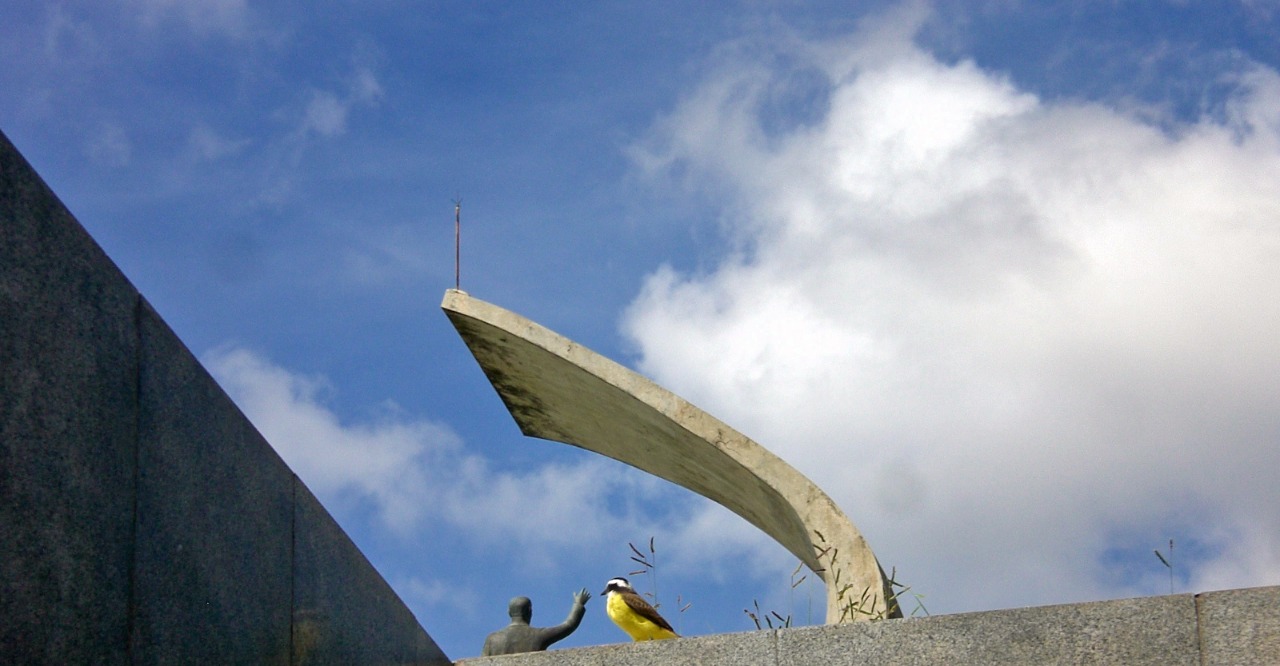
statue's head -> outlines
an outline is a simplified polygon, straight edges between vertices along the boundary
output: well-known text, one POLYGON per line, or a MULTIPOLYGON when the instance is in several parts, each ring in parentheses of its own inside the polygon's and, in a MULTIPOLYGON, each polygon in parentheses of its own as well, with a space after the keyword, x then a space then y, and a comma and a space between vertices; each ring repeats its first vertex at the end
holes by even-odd
POLYGON ((512 599, 509 604, 509 615, 513 620, 519 619, 526 623, 530 622, 532 611, 532 606, 530 598, 519 596, 512 599))

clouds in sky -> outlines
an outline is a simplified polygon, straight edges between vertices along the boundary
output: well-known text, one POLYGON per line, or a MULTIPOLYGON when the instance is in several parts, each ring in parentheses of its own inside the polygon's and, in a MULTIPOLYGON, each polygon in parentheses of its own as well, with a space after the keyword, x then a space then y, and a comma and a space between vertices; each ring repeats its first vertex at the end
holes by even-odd
POLYGON ((321 137, 331 137, 343 134, 347 131, 348 116, 353 107, 377 104, 383 95, 382 88, 373 71, 367 68, 361 67, 352 76, 347 89, 339 93, 326 90, 313 90, 310 99, 306 106, 301 129, 303 133, 313 133, 321 137))
MULTIPOLYGON (((647 539, 654 538, 665 584, 698 579, 738 590, 732 604, 747 603, 740 583, 777 577, 778 571, 795 565, 782 549, 749 524, 720 507, 650 475, 585 452, 568 458, 509 469, 477 452, 445 424, 413 417, 391 404, 353 418, 340 418, 333 406, 334 389, 326 379, 294 373, 247 349, 227 346, 204 355, 203 363, 290 467, 359 542, 394 542, 393 550, 412 550, 412 563, 381 570, 405 601, 438 617, 441 612, 487 627, 487 615, 514 593, 540 596, 557 614, 559 602, 546 596, 603 580, 641 567, 629 560, 628 541, 644 549, 647 539)), ((710 613, 687 627, 702 633, 746 626, 734 621, 738 608, 718 608, 703 596, 710 613)), ((696 588, 686 583, 676 587, 687 605, 696 588)), ((820 617, 823 592, 818 588, 799 592, 817 600, 820 617)), ((637 581, 645 591, 655 590, 650 575, 637 581)), ((674 603, 676 593, 669 592, 659 599, 674 603)), ((607 637, 609 626, 595 632, 607 637)))
POLYGON ((112 123, 104 123, 97 128, 90 138, 87 148, 88 157, 96 163, 109 167, 121 167, 126 166, 130 163, 133 151, 132 143, 124 130, 119 125, 112 123))
MULTIPOLYGON (((15 1, 0 22, 2 128, 190 347, 199 351, 219 381, 455 657, 476 652, 513 593, 539 598, 539 619, 572 590, 627 572, 628 542, 657 537, 667 588, 697 599, 688 634, 747 629, 750 602, 786 611, 791 557, 752 526, 714 505, 618 463, 521 436, 433 301, 455 278, 453 198, 464 198, 461 284, 475 295, 531 317, 645 373, 774 451, 830 492, 882 557, 937 613, 1168 591, 1167 572, 1150 552, 1174 538, 1180 591, 1280 583, 1280 299, 1280 98, 1274 2, 1038 3, 738 3, 731 12, 677 3, 478 5, 466 2, 303 5, 241 0, 15 1)), ((596 615, 566 645, 617 640, 616 629, 596 615)))
MULTIPOLYGON (((367 515, 403 538, 444 525, 467 532, 472 546, 520 550, 527 566, 555 569, 557 559, 570 551, 616 547, 616 534, 671 534, 673 529, 664 525, 665 512, 672 511, 677 525, 687 520, 680 510, 655 510, 656 504, 672 492, 670 484, 593 456, 566 463, 551 463, 516 471, 497 469, 488 460, 466 449, 454 431, 444 424, 412 417, 391 403, 356 419, 342 420, 331 407, 332 386, 324 379, 293 373, 242 347, 225 347, 205 355, 204 364, 291 468, 341 518, 367 515)), ((436 583, 418 580, 419 589, 434 589, 436 583)))
MULTIPOLYGON (((1150 550, 1175 538, 1180 587, 1201 590, 1280 581, 1280 495, 1268 470, 1280 469, 1280 303, 1269 295, 1280 277, 1280 76, 1259 64, 1223 70, 1224 96, 1207 104, 1204 118, 1187 123, 1132 104, 1043 99, 969 60, 940 59, 914 41, 929 12, 913 4, 838 39, 808 40, 785 30, 723 46, 706 76, 630 150, 639 178, 664 186, 672 184, 718 219, 728 247, 719 260, 700 270, 654 269, 622 320, 643 371, 759 441, 826 488, 867 535, 879 556, 939 612, 1161 592, 1166 582, 1150 550)), ((365 508, 398 534, 446 524, 478 547, 519 546, 523 565, 550 572, 573 564, 576 552, 609 552, 623 539, 657 536, 672 570, 720 580, 783 578, 794 562, 742 520, 626 468, 588 456, 506 471, 445 426, 386 407, 362 419, 342 420, 327 402, 328 386, 231 347, 206 357, 213 372, 283 456, 339 515, 365 508)), ((346 80, 312 94, 293 138, 300 145, 345 134, 352 109, 377 105, 385 93, 371 66, 359 65, 346 80)), ((394 284, 394 272, 418 267, 411 232, 397 227, 356 244, 345 270, 361 284, 394 284)), ((416 577, 403 583, 425 602, 465 596, 462 583, 416 577)), ((211 158, 243 147, 210 131, 203 142, 211 158)))
POLYGON ((425 507, 435 498, 431 475, 439 463, 459 455, 460 440, 446 425, 406 418, 391 404, 367 422, 354 425, 343 424, 325 403, 325 393, 333 389, 322 379, 305 377, 290 372, 243 348, 224 348, 206 355, 205 364, 289 465, 319 496, 347 506, 364 503, 374 506, 374 513, 385 525, 404 533, 422 520, 425 507))
POLYGON ((234 38, 246 37, 251 20, 247 0, 133 0, 129 3, 134 6, 144 26, 153 28, 164 24, 168 21, 174 21, 198 35, 209 35, 218 34, 234 38))
POLYGON ((223 136, 207 124, 199 123, 192 128, 188 137, 188 153, 190 157, 197 160, 214 161, 234 156, 243 152, 250 144, 249 139, 240 139, 223 136))
POLYGON ((1097 102, 1044 101, 969 61, 943 62, 911 41, 928 13, 912 7, 867 25, 851 39, 807 43, 784 36, 737 46, 634 150, 639 169, 712 205, 733 248, 713 267, 688 274, 666 266, 654 272, 625 316, 624 328, 639 350, 641 370, 759 440, 830 490, 882 557, 946 607, 965 608, 1158 592, 1160 567, 1149 550, 1173 536, 1188 553, 1179 570, 1193 590, 1280 582, 1280 485, 1280 298, 1280 76, 1259 65, 1233 76, 1221 116, 1190 123, 1155 122, 1097 102), (1153 560, 1145 574, 1116 568, 1126 547, 1153 560))

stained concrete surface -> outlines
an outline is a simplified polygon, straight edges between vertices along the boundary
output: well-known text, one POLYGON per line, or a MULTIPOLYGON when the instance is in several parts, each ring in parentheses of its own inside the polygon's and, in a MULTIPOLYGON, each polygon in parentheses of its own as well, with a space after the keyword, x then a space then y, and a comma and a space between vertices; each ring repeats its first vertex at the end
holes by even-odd
POLYGON ((838 573, 842 588, 849 586, 855 599, 866 589, 871 600, 865 610, 884 615, 889 594, 886 578, 866 540, 830 497, 793 467, 733 428, 637 373, 519 315, 455 290, 447 291, 442 306, 524 434, 577 446, 628 464, 708 497, 750 522, 781 544, 827 583, 827 623, 865 619, 864 615, 850 612, 835 581, 838 573))

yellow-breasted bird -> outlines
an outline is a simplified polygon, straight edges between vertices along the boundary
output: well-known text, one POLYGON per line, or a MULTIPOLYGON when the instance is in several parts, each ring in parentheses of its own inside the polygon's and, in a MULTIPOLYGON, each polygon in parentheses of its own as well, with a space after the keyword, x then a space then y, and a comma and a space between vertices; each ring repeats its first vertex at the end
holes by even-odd
POLYGON ((606 596, 605 608, 609 618, 636 641, 670 639, 679 637, 665 619, 631 587, 627 579, 619 577, 608 580, 605 590, 601 594, 606 596))

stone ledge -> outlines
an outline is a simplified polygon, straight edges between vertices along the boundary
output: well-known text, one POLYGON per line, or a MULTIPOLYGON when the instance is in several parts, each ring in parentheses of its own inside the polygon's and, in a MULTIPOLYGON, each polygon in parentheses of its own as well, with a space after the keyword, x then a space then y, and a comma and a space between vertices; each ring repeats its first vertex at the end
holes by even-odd
POLYGON ((852 663, 903 664, 1040 664, 1049 663, 1139 666, 1143 665, 1280 664, 1280 590, 1279 586, 1236 590, 982 612, 831 626, 820 626, 695 637, 653 643, 608 645, 510 656, 468 659, 455 662, 461 666, 625 666, 645 664, 674 664, 792 666, 852 663))

